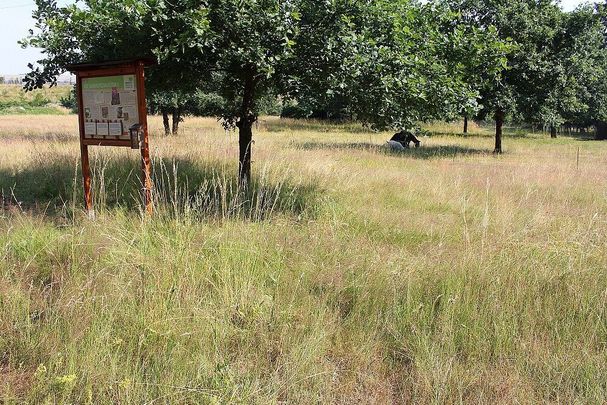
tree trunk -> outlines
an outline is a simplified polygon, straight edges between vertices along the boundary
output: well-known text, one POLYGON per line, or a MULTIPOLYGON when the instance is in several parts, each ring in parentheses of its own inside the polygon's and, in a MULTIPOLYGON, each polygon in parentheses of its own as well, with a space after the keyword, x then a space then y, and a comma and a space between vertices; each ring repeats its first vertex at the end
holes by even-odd
POLYGON ((172 113, 172 132, 173 136, 178 134, 180 119, 181 121, 181 112, 180 108, 175 108, 172 113))
POLYGON ((595 138, 598 140, 607 140, 607 122, 600 121, 596 123, 596 131, 595 138))
POLYGON ((495 145, 494 154, 502 154, 502 142, 503 126, 505 114, 501 109, 497 109, 495 113, 496 128, 495 141, 495 145))
POLYGON ((251 178, 251 157, 252 153, 251 149, 252 143, 252 125, 239 125, 239 177, 242 184, 246 186, 246 185, 250 184, 251 178))
POLYGON ((170 135, 170 129, 168 111, 165 109, 161 109, 163 121, 164 131, 166 136, 170 135))
POLYGON ((555 126, 551 126, 550 129, 551 138, 557 138, 557 130, 555 126))
POLYGON ((242 103, 239 120, 237 124, 239 131, 239 179, 242 185, 246 187, 250 184, 251 178, 252 134, 252 128, 257 118, 253 111, 253 106, 255 86, 254 72, 250 72, 245 79, 242 103))
POLYGON ((464 134, 468 134, 468 117, 466 116, 464 116, 464 127, 463 132, 464 134))

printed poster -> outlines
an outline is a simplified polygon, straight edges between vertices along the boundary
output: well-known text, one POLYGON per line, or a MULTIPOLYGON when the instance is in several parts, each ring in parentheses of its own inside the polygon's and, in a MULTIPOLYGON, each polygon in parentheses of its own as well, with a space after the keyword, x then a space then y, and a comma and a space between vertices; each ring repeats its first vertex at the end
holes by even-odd
POLYGON ((130 139, 129 128, 133 125, 139 123, 137 86, 135 75, 119 75, 103 77, 82 78, 82 93, 85 123, 85 137, 102 136, 119 139, 130 139), (93 125, 86 125, 90 123, 97 123, 93 132, 93 125))

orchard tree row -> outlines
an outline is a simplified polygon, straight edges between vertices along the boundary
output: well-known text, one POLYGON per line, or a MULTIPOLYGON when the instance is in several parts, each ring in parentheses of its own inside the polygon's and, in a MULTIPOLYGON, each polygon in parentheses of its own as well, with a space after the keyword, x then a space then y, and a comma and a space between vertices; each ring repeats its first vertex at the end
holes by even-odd
POLYGON ((45 52, 23 82, 28 90, 55 83, 58 76, 74 63, 152 57, 159 63, 148 71, 147 85, 152 107, 164 116, 165 130, 170 133, 169 116, 175 131, 193 93, 212 95, 206 112, 220 118, 226 128, 239 128, 239 176, 245 182, 250 181, 252 128, 268 99, 294 100, 318 110, 337 103, 346 106, 351 117, 374 129, 407 128, 424 121, 478 118, 495 118, 496 125, 495 153, 502 153, 502 127, 506 117, 552 128, 554 136, 559 125, 596 126, 598 136, 607 138, 607 8, 605 4, 587 5, 565 14, 554 0, 434 0, 423 2, 412 0, 82 0, 73 5, 59 6, 55 0, 36 0, 35 27, 21 45, 42 48, 45 52))

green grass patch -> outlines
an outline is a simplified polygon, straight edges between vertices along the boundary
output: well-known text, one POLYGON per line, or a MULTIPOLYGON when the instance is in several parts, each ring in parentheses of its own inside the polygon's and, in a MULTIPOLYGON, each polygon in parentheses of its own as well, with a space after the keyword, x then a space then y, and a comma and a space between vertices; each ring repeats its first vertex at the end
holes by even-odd
POLYGON ((486 152, 492 141, 486 137, 433 136, 419 149, 395 155, 371 144, 368 133, 317 131, 311 128, 256 133, 254 179, 248 191, 240 189, 236 180, 237 142, 211 120, 189 119, 179 137, 152 137, 155 216, 143 216, 140 198, 140 162, 136 153, 122 149, 90 148, 96 215, 92 220, 83 213, 77 141, 53 136, 54 127, 32 137, 7 135, 0 140, 0 187, 3 191, 0 212, 0 402, 13 403, 503 403, 603 403, 607 401, 607 206, 605 177, 597 168, 604 167, 606 144, 566 138, 536 142, 535 138, 505 138, 506 154, 497 158, 486 152), (575 159, 579 144, 582 159, 578 168, 575 159))
POLYGON ((66 86, 40 89, 29 92, 25 92, 19 85, 0 85, 0 115, 32 115, 55 114, 66 114, 67 110, 61 107, 60 104, 62 99, 69 96, 71 87, 66 86))

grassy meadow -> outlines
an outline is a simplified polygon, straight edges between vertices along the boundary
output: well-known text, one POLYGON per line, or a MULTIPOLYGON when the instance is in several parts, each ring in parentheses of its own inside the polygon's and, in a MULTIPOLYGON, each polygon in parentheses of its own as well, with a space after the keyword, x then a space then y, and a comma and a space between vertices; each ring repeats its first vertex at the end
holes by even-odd
POLYGON ((476 128, 469 136, 448 135, 460 126, 435 125, 420 149, 396 153, 382 147, 390 134, 373 134, 357 126, 264 118, 256 130, 253 151, 254 184, 245 194, 236 186, 237 134, 224 131, 214 119, 187 118, 178 136, 163 137, 159 118, 151 118, 156 214, 150 219, 141 213, 138 151, 116 148, 92 148, 96 219, 88 219, 83 210, 76 117, 72 115, 3 115, 0 124, 0 403, 237 403, 252 404, 533 403, 605 403, 607 397, 607 143, 564 137, 553 140, 540 133, 504 137, 505 155, 494 157, 491 131, 476 128))
POLYGON ((68 114, 70 110, 61 106, 61 100, 70 98, 71 86, 64 85, 56 86, 51 88, 47 87, 26 93, 20 85, 1 84, 0 87, 0 118, 7 115, 43 115, 68 114))

